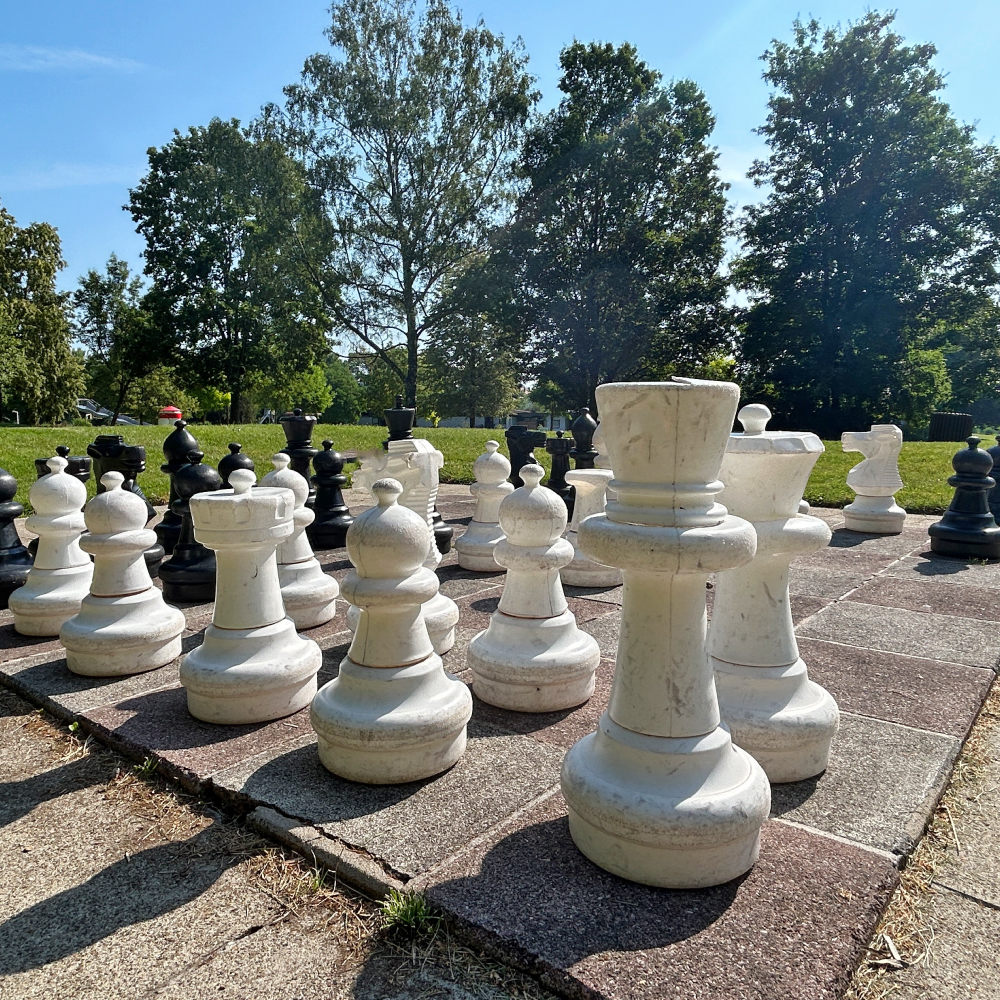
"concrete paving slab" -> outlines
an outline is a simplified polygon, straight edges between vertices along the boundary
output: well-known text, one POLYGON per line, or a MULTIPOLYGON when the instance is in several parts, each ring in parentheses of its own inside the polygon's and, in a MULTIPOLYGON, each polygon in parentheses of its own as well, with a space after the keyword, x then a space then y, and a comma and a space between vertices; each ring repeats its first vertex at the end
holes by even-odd
POLYGON ((933 554, 929 549, 906 557, 896 562, 886 571, 885 575, 902 579, 922 580, 937 583, 955 583, 970 587, 996 589, 1000 589, 1000 562, 977 562, 950 558, 933 554))
POLYGON ((957 739, 842 712, 840 729, 833 743, 829 767, 822 775, 806 781, 772 786, 772 816, 780 817, 902 857, 912 852, 945 785, 961 743, 957 739))
POLYGON ((595 588, 584 588, 564 585, 564 591, 568 599, 574 597, 583 600, 588 600, 615 605, 621 607, 623 590, 622 586, 595 588))
POLYGON ((598 642, 602 657, 613 660, 617 655, 620 627, 620 613, 612 612, 589 620, 579 625, 581 629, 594 637, 598 642))
POLYGON ((799 595, 836 600, 860 587, 873 576, 875 570, 850 568, 843 569, 812 565, 808 566, 792 564, 789 570, 789 592, 799 595))
POLYGON ((498 587, 502 588, 506 573, 475 573, 461 568, 456 565, 439 572, 440 586, 440 592, 454 600, 492 590, 498 587))
POLYGON ((917 548, 930 545, 926 522, 913 520, 908 517, 902 532, 896 535, 886 535, 857 532, 840 527, 833 528, 830 547, 836 549, 849 549, 864 553, 870 556, 891 556, 898 558, 911 553, 917 548))
POLYGON ((1000 589, 981 588, 954 583, 944 586, 931 579, 905 579, 881 575, 874 578, 848 596, 847 600, 870 604, 995 622, 1000 619, 1000 589))
POLYGON ((17 633, 12 622, 0 626, 0 665, 23 658, 26 655, 36 653, 46 653, 56 650, 61 650, 62 646, 57 637, 45 637, 23 636, 17 633))
POLYGON ((558 793, 494 831, 481 843, 417 880, 434 903, 465 921, 473 938, 511 961, 529 965, 549 985, 572 997, 705 1000, 755 998, 826 1000, 840 996, 897 877, 890 863, 876 854, 782 824, 765 824, 759 863, 745 877, 709 890, 669 891, 626 882, 594 866, 576 848, 569 835, 563 799, 558 793))
POLYGON ((857 646, 981 667, 995 668, 998 655, 995 624, 983 621, 844 601, 829 605, 800 626, 798 634, 804 637, 851 644, 857 646))

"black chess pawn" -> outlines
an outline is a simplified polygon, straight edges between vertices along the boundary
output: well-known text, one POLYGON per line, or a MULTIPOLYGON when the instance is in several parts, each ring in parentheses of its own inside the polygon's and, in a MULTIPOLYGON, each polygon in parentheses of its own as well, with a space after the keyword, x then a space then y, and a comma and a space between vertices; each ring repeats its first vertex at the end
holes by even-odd
POLYGON ((18 484, 14 476, 4 469, 0 468, 0 609, 7 609, 10 594, 25 583, 33 561, 27 547, 21 543, 15 524, 15 519, 23 515, 24 510, 23 505, 15 501, 18 484))
POLYGON ((333 441, 323 440, 323 452, 317 453, 312 462, 316 473, 310 479, 317 489, 314 508, 315 519, 306 529, 307 535, 314 550, 338 548, 345 546, 347 531, 353 521, 343 497, 342 490, 347 481, 347 476, 342 473, 344 461, 340 453, 333 450, 333 441))
POLYGON ((562 431, 557 431, 555 438, 547 438, 545 445, 546 450, 552 457, 551 473, 545 485, 551 490, 561 497, 567 507, 568 519, 572 520, 575 498, 575 487, 566 482, 565 475, 570 469, 570 456, 573 443, 570 439, 564 438, 562 431))
MULTIPOLYGON (((319 451, 311 445, 311 437, 317 421, 317 416, 305 414, 300 408, 295 408, 292 413, 281 416, 280 421, 286 437, 287 445, 280 450, 289 456, 291 469, 304 477, 308 482, 310 478, 310 464, 319 451)), ((310 486, 310 492, 305 505, 311 507, 315 504, 315 487, 310 486)))
POLYGON ((245 469, 255 472, 255 465, 250 456, 241 453, 241 443, 232 442, 228 445, 230 454, 223 457, 219 462, 217 468, 221 478, 223 488, 230 488, 229 477, 231 473, 237 469, 245 469))
POLYGON ((544 431, 532 431, 523 425, 512 425, 505 433, 511 465, 511 473, 508 480, 518 488, 524 485, 523 481, 520 476, 520 469, 529 464, 537 464, 533 451, 534 447, 545 447, 547 437, 544 431))
POLYGON ((216 470, 209 465, 202 464, 203 454, 199 451, 191 451, 188 456, 188 462, 175 473, 173 483, 178 497, 171 506, 181 519, 180 532, 170 558, 161 564, 160 569, 164 598, 171 603, 191 602, 205 603, 215 600, 216 560, 214 553, 195 539, 190 508, 190 498, 200 493, 216 491, 221 488, 221 478, 216 470))
MULTIPOLYGON (((86 485, 91 477, 92 467, 92 459, 87 456, 70 456, 69 446, 61 445, 56 447, 56 455, 67 460, 67 465, 64 472, 73 476, 86 485)), ((36 478, 40 479, 50 473, 46 462, 51 456, 34 459, 36 478)), ((28 551, 32 561, 37 553, 39 539, 35 537, 28 542, 28 551)))
MULTIPOLYGON (((1000 526, 1000 480, 990 491, 988 495, 988 505, 996 523, 1000 526)), ((993 461, 993 468, 991 474, 992 478, 997 481, 1000 474, 1000 435, 996 435, 997 444, 987 450, 993 461)))
POLYGON ((597 427, 597 422, 591 415, 589 407, 584 406, 580 411, 570 428, 574 441, 574 448, 570 453, 576 469, 593 469, 595 460, 598 454, 592 443, 597 427))
POLYGON ((179 420, 174 423, 175 429, 165 439, 162 448, 166 462, 160 467, 162 472, 170 477, 170 488, 168 502, 168 508, 160 522, 154 529, 158 540, 167 555, 171 554, 180 534, 181 526, 181 516, 177 514, 173 506, 178 497, 174 484, 174 477, 179 470, 188 464, 188 454, 199 450, 199 443, 187 429, 186 421, 179 420))
POLYGON ((955 493, 947 511, 939 522, 930 525, 931 550, 938 554, 969 559, 1000 559, 1000 528, 994 520, 988 505, 987 494, 995 485, 995 480, 990 476, 993 466, 993 456, 979 448, 980 439, 976 436, 967 438, 968 448, 958 451, 951 462, 956 473, 947 480, 955 489, 955 493))

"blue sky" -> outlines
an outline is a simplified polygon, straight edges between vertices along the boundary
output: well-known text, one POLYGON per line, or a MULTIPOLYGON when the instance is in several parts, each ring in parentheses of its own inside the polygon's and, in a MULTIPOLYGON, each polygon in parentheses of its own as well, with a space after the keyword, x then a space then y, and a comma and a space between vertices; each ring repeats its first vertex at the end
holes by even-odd
MULTIPOLYGON (((159 4, 129 0, 0 0, 0 203, 22 223, 48 220, 59 228, 68 265, 59 283, 69 289, 88 267, 101 267, 112 250, 141 269, 142 243, 124 210, 128 188, 143 174, 146 147, 168 143, 173 130, 207 122, 214 116, 250 119, 265 101, 280 99, 282 86, 296 79, 308 54, 325 48, 326 0, 178 0, 159 4)), ((621 0, 470 0, 459 4, 467 19, 481 15, 493 31, 523 38, 547 108, 557 101, 558 52, 572 40, 633 41, 643 58, 669 78, 690 76, 704 89, 719 121, 714 138, 721 152, 721 169, 737 205, 756 199, 753 189, 743 178, 749 163, 765 149, 753 130, 765 118, 767 93, 759 57, 773 37, 789 38, 793 18, 815 16, 826 23, 858 19, 872 4, 845 0, 621 0)), ((897 30, 912 42, 932 41, 939 49, 937 65, 948 74, 947 98, 960 120, 977 123, 981 139, 1000 137, 1000 3, 994 0, 896 0, 897 30)))

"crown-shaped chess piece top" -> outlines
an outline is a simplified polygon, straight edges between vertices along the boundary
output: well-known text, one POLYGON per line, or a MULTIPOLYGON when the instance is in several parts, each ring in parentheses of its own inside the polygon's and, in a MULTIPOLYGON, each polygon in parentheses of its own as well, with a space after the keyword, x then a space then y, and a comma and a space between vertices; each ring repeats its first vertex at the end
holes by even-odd
POLYGON ((222 488, 230 488, 229 477, 231 473, 237 469, 246 469, 252 472, 255 471, 255 465, 251 457, 241 452, 241 443, 232 442, 228 445, 229 453, 220 460, 217 467, 221 480, 222 488))
POLYGON ((322 763, 332 772, 350 780, 376 784, 402 783, 429 777, 451 767, 464 752, 472 702, 467 686, 445 672, 429 638, 420 607, 438 592, 437 574, 424 565, 431 532, 424 518, 397 503, 403 485, 392 479, 381 479, 371 486, 377 505, 358 515, 348 532, 347 551, 354 567, 343 580, 343 596, 361 611, 350 650, 340 665, 339 676, 319 690, 310 711, 322 763))
POLYGON ((958 451, 951 462, 956 473, 947 480, 955 492, 948 509, 940 521, 930 525, 931 548, 934 553, 960 558, 989 559, 1000 559, 1000 530, 989 509, 987 496, 997 483, 991 476, 993 458, 988 452, 979 448, 980 438, 974 435, 967 439, 968 447, 958 451))
POLYGON ((316 488, 314 510, 316 519, 306 529, 313 547, 320 550, 344 547, 346 543, 346 533, 353 519, 344 500, 342 490, 347 482, 347 476, 343 474, 344 460, 341 454, 333 449, 333 441, 323 440, 323 450, 313 457, 314 474, 310 480, 316 488))
POLYGON ((571 453, 576 469, 593 469, 597 453, 593 446, 593 437, 598 425, 592 415, 589 407, 583 406, 570 428, 574 441, 574 446, 571 453))
POLYGON ((0 468, 0 609, 7 608, 10 594, 26 582, 28 572, 32 564, 32 559, 27 548, 21 541, 17 531, 15 521, 23 515, 23 505, 15 501, 18 485, 14 476, 5 469, 0 468))
POLYGON ((499 507, 504 498, 514 490, 514 486, 507 481, 510 474, 510 464, 506 457, 499 453, 499 442, 491 440, 486 442, 486 452, 475 460, 473 470, 476 482, 469 488, 476 500, 474 515, 464 534, 455 542, 459 565, 464 569, 480 572, 502 572, 503 570, 495 560, 493 551, 497 542, 505 536, 499 525, 499 507))
POLYGON ((406 440, 413 437, 412 430, 416 417, 416 409, 411 407, 404 407, 402 395, 396 395, 394 407, 384 410, 384 415, 389 432, 389 441, 406 440))

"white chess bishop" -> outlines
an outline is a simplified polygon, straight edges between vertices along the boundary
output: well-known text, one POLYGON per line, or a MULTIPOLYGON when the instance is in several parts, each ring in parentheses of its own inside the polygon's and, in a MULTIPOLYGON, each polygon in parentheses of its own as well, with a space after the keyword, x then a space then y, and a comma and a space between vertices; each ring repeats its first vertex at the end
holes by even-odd
POLYGON ((346 779, 373 784, 395 784, 427 778, 451 767, 465 752, 467 723, 472 714, 472 698, 466 685, 444 671, 441 659, 432 647, 420 607, 438 591, 436 573, 425 565, 428 540, 434 538, 424 518, 396 502, 402 491, 400 482, 386 478, 370 486, 378 504, 356 518, 347 533, 346 548, 353 567, 343 581, 342 594, 360 613, 352 643, 336 677, 320 690, 312 703, 311 720, 317 735, 320 760, 328 770, 346 779))
POLYGON ((544 472, 539 465, 526 465, 519 471, 524 484, 500 503, 499 522, 506 537, 495 546, 495 559, 508 570, 499 606, 491 617, 489 627, 470 641, 466 660, 473 673, 473 688, 478 698, 495 706, 522 712, 548 712, 580 705, 593 694, 600 651, 595 638, 579 629, 567 603, 560 580, 560 569, 572 560, 573 548, 562 536, 567 518, 565 503, 555 492, 539 485, 544 472))
POLYGON ((733 745, 728 730, 721 725, 713 675, 706 653, 706 585, 708 574, 750 562, 755 552, 755 534, 749 522, 730 515, 714 498, 723 488, 718 476, 740 391, 732 383, 677 378, 667 383, 602 384, 596 391, 604 435, 615 474, 616 500, 608 502, 605 514, 587 518, 580 526, 580 547, 600 563, 621 567, 624 581, 621 629, 613 688, 597 730, 574 745, 564 759, 561 782, 574 843, 596 864, 626 879, 674 889, 719 885, 746 872, 758 858, 760 829, 770 809, 770 788, 764 772, 750 755, 733 745))
POLYGON ((156 540, 155 532, 145 527, 148 516, 145 502, 131 491, 120 489, 125 477, 114 471, 105 474, 100 481, 106 490, 88 503, 84 514, 88 533, 81 538, 81 548, 95 557, 90 593, 83 599, 79 613, 64 623, 58 636, 66 650, 67 667, 76 674, 99 677, 127 675, 151 670, 168 663, 181 654, 181 636, 186 623, 183 612, 166 604, 160 590, 152 584, 143 554, 156 540))
POLYGON ((845 528, 855 531, 884 534, 900 534, 905 524, 906 511, 895 503, 895 493, 904 486, 898 471, 898 459, 903 443, 903 432, 895 425, 872 425, 869 431, 843 432, 842 447, 845 452, 861 452, 865 459, 848 471, 847 484, 856 494, 856 499, 844 508, 845 528))
POLYGON ((765 430, 771 414, 766 406, 751 403, 738 413, 745 432, 731 434, 720 474, 726 487, 719 499, 731 513, 752 523, 757 535, 757 552, 751 563, 717 574, 708 648, 712 658, 722 719, 729 726, 734 742, 754 756, 773 783, 798 781, 820 774, 827 766, 832 740, 840 723, 836 701, 823 687, 810 680, 796 643, 789 596, 789 563, 794 557, 819 550, 829 543, 832 532, 823 520, 797 512, 810 473, 825 447, 815 434, 765 430))
POLYGON ((90 558, 80 547, 79 539, 86 526, 82 509, 87 497, 86 486, 64 471, 68 464, 65 458, 57 456, 47 460, 49 473, 33 483, 29 492, 29 499, 35 513, 26 520, 25 527, 39 538, 37 553, 24 585, 11 593, 8 604, 13 616, 15 630, 23 636, 57 636, 64 622, 78 613, 82 602, 90 590, 93 568, 90 558))
POLYGON ((499 445, 498 441, 491 440, 486 442, 486 452, 475 460, 473 470, 476 481, 469 489, 477 501, 472 521, 455 543, 459 566, 470 571, 497 573, 504 570, 494 559, 494 547, 505 536, 499 524, 499 509, 502 502, 515 488, 508 480, 511 470, 510 461, 498 451, 499 445))
MULTIPOLYGON (((403 491, 398 503, 422 517, 431 529, 439 483, 439 472, 444 462, 443 454, 425 439, 388 440, 387 451, 362 456, 360 469, 352 475, 352 485, 372 491, 374 483, 384 478, 393 478, 401 484, 403 491)), ((422 606, 422 614, 435 651, 443 656, 455 643, 455 630, 459 617, 458 605, 445 595, 438 592, 422 606)), ((443 557, 436 545, 432 531, 424 565, 434 571, 443 557)), ((352 605, 348 608, 347 621, 352 632, 356 627, 360 613, 352 605)))
POLYGON ((260 487, 283 487, 291 490, 295 499, 292 536, 280 543, 277 551, 278 574, 285 611, 299 629, 308 629, 330 621, 336 614, 336 599, 340 591, 336 580, 324 573, 312 549, 305 530, 315 518, 315 512, 305 505, 309 492, 309 483, 302 475, 289 468, 290 457, 281 451, 271 458, 275 469, 260 480, 260 487))
POLYGON ((323 657, 315 641, 299 636, 282 603, 276 556, 277 545, 292 535, 295 497, 287 488, 254 487, 255 474, 243 468, 230 473, 231 489, 198 494, 191 498, 191 512, 196 538, 217 554, 216 596, 213 620, 206 630, 203 644, 181 658, 180 679, 187 692, 188 708, 194 717, 211 723, 232 724, 263 722, 289 715, 307 706, 317 690, 316 677, 323 657))

